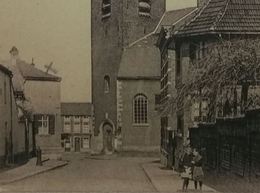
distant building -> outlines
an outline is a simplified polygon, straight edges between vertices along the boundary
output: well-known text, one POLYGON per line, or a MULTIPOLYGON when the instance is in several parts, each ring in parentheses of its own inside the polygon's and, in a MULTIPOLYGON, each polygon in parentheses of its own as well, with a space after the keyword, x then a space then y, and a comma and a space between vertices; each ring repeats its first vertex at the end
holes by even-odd
POLYGON ((12 72, 2 65, 0 65, 0 167, 2 167, 9 164, 26 161, 29 156, 29 150, 31 150, 28 141, 32 139, 32 131, 26 130, 25 123, 19 117, 19 111, 15 99, 12 81, 12 72))
POLYGON ((93 127, 93 108, 91 103, 62 103, 61 105, 62 127, 63 128, 62 133, 62 145, 65 149, 65 151, 73 151, 77 152, 84 151, 90 151, 91 147, 91 139, 93 127))
POLYGON ((47 73, 35 67, 34 63, 30 64, 24 61, 19 58, 19 52, 17 48, 13 47, 10 51, 10 55, 11 57, 9 61, 4 61, 4 64, 12 70, 14 74, 14 82, 16 90, 16 97, 19 98, 24 94, 25 99, 29 100, 32 106, 34 125, 33 123, 34 129, 33 130, 35 138, 35 146, 39 146, 43 151, 43 153, 48 154, 56 153, 61 151, 60 139, 61 137, 61 128, 60 105, 60 86, 61 78, 47 73))
MULTIPOLYGON (((134 88, 135 90, 131 91, 126 89, 131 89, 136 86, 142 85, 142 78, 131 85, 133 81, 118 80, 121 59, 125 48, 134 42, 153 31, 159 22, 165 11, 166 4, 165 0, 112 1, 110 0, 92 0, 91 5, 92 11, 91 15, 92 45, 92 99, 95 111, 95 117, 94 140, 93 147, 97 152, 104 151, 110 153, 114 151, 117 147, 121 132, 124 128, 118 125, 118 109, 117 98, 119 94, 126 95, 131 92, 127 101, 123 96, 124 113, 122 112, 123 118, 129 115, 132 115, 131 111, 133 103, 134 96, 138 97, 144 96, 143 105, 147 99, 149 104, 153 102, 154 96, 151 99, 151 91, 147 95, 145 90, 134 88), (127 87, 118 93, 117 80, 127 87), (139 96, 138 94, 145 94, 139 96)), ((141 128, 132 128, 141 131, 136 133, 133 131, 129 133, 130 129, 134 123, 134 119, 130 116, 125 126, 125 137, 127 146, 138 147, 145 145, 149 146, 150 135, 153 135, 149 132, 149 127, 141 128), (139 144, 130 144, 128 140, 137 141, 137 143, 141 142, 147 136, 146 142, 139 144)), ((141 119, 147 119, 140 114, 140 119, 136 124, 142 123, 141 119)), ((128 67, 130 75, 132 69, 128 67)), ((153 118, 149 116, 147 121, 153 118)), ((149 108, 153 108, 153 104, 149 108)), ((144 53, 143 57, 146 57, 144 53)), ((149 88, 145 86, 147 90, 149 88)))
POLYGON ((62 147, 63 147, 65 151, 84 152, 90 151, 91 149, 91 140, 93 129, 93 107, 91 103, 62 103, 61 106, 62 128, 62 147))

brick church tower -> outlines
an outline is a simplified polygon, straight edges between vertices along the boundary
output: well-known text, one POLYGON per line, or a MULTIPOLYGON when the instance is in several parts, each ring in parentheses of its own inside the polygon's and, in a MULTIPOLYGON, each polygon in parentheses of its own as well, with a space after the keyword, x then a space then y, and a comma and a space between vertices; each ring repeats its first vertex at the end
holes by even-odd
POLYGON ((95 122, 94 133, 92 140, 92 149, 99 151, 105 150, 112 153, 115 145, 114 138, 117 132, 117 90, 117 76, 120 62, 124 47, 152 32, 156 27, 165 11, 165 0, 91 0, 91 33, 92 55, 92 101, 94 105, 95 122))

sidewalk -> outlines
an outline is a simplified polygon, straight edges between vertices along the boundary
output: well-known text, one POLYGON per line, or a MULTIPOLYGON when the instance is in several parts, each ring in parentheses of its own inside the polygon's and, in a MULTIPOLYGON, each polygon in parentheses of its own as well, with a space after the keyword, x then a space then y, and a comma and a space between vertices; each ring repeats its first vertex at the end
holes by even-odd
POLYGON ((66 165, 69 163, 65 161, 51 160, 44 161, 42 166, 36 166, 36 158, 33 158, 27 163, 26 164, 16 168, 0 173, 0 185, 3 185, 15 182, 32 176, 49 171, 66 165))
MULTIPOLYGON (((164 168, 163 167, 160 163, 147 163, 142 165, 143 168, 146 174, 151 182, 157 190, 159 192, 169 192, 173 193, 182 192, 182 181, 180 177, 177 173, 172 170, 168 170, 164 168)), ((189 185, 189 188, 187 192, 201 192, 205 193, 216 192, 215 190, 209 187, 204 185, 202 191, 194 189, 194 184, 192 180, 189 185)))

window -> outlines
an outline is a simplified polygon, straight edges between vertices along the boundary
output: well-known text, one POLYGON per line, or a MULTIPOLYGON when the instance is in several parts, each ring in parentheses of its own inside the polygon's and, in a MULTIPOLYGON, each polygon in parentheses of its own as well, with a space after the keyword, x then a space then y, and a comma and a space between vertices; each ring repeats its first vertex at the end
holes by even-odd
POLYGON ((80 133, 81 126, 80 122, 81 124, 80 116, 74 116, 73 122, 74 120, 73 131, 75 133, 80 133))
POLYGON ((134 101, 134 109, 133 113, 134 121, 135 124, 147 124, 148 122, 147 116, 148 112, 148 101, 146 96, 142 94, 139 94, 135 96, 134 101))
MULTIPOLYGON (((194 61, 203 59, 203 58, 205 55, 207 51, 206 45, 205 42, 193 42, 195 43, 191 43, 190 46, 190 58, 191 62, 195 62, 194 61)), ((199 68, 201 67, 199 66, 198 66, 199 68)))
POLYGON ((139 16, 144 17, 151 17, 151 0, 139 0, 139 16))
POLYGON ((36 114, 38 115, 34 115, 34 121, 36 132, 37 134, 42 135, 54 135, 55 133, 55 115, 44 115, 36 114))
POLYGON ((82 141, 82 148, 84 148, 89 149, 90 147, 90 142, 89 138, 83 138, 82 141))
POLYGON ((183 137, 184 133, 184 118, 183 114, 181 115, 177 115, 177 131, 179 135, 180 133, 183 137))
POLYGON ((111 15, 111 0, 103 0, 102 3, 102 19, 105 19, 110 17, 111 15))
POLYGON ((83 122, 82 127, 82 132, 85 133, 89 133, 90 131, 89 120, 90 122, 89 118, 85 117, 83 117, 82 124, 83 122))
POLYGON ((208 118, 208 101, 205 97, 205 99, 194 101, 193 106, 193 120, 196 122, 207 122, 208 118))
POLYGON ((105 76, 104 79, 104 93, 109 93, 110 89, 110 77, 109 76, 105 76))
POLYGON ((71 117, 69 116, 65 116, 64 119, 63 132, 66 133, 70 133, 71 131, 71 117))

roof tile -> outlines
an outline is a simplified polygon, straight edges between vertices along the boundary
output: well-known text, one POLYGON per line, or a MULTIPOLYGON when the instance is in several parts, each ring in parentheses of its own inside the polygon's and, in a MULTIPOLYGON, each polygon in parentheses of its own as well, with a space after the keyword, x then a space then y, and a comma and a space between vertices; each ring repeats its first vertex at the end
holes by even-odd
POLYGON ((208 4, 207 4, 202 8, 194 19, 193 19, 176 34, 179 35, 195 35, 203 33, 217 33, 226 32, 233 33, 231 32, 238 33, 253 33, 260 34, 260 0, 209 0, 208 4))

